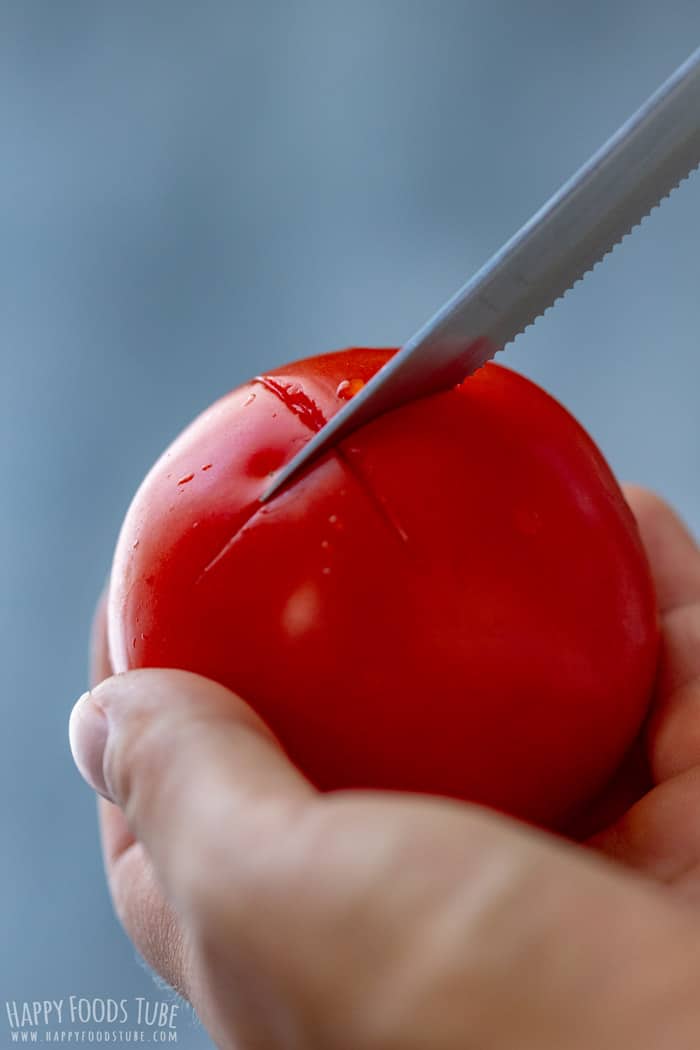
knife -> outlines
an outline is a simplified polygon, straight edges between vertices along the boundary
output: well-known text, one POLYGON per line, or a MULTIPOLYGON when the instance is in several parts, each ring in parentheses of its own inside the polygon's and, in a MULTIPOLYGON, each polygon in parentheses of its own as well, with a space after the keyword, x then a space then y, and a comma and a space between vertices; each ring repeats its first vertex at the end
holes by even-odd
POLYGON ((452 387, 479 368, 532 323, 606 255, 700 164, 700 47, 560 190, 469 280, 276 475, 260 499, 266 501, 316 458, 359 426, 411 400, 452 387))

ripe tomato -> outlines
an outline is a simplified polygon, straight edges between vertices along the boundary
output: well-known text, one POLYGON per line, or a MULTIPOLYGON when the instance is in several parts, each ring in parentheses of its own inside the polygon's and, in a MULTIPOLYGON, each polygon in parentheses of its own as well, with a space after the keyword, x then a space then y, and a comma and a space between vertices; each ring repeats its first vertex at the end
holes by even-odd
POLYGON ((110 649, 116 670, 165 665, 192 670, 224 683, 252 704, 278 736, 292 758, 321 789, 361 787, 427 791, 482 803, 549 827, 561 827, 612 775, 638 730, 649 701, 656 666, 657 624, 652 582, 635 521, 602 455, 576 421, 541 389, 508 369, 489 364, 455 389, 405 405, 355 432, 265 506, 258 500, 271 475, 386 361, 392 351, 354 349, 294 363, 257 378, 218 401, 185 430, 152 469, 135 497, 122 529, 114 561, 109 608, 110 649))

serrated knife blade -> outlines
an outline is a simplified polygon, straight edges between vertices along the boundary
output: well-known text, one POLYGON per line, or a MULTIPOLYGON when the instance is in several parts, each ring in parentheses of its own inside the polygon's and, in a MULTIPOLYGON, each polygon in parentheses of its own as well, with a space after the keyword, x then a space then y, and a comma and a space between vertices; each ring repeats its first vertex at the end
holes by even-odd
POLYGON ((558 192, 477 272, 277 474, 261 498, 265 501, 313 460, 359 426, 409 401, 455 385, 480 367, 530 325, 631 231, 642 219, 700 164, 700 47, 558 192))

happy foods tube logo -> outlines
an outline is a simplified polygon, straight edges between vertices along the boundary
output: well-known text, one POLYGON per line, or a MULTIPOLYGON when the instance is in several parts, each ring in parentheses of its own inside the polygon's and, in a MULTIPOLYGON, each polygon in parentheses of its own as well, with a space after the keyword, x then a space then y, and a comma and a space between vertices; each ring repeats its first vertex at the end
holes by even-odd
POLYGON ((177 1026, 181 1004, 177 1002, 136 997, 132 999, 92 998, 71 995, 65 998, 45 1000, 5 1000, 5 1010, 10 1036, 10 1045, 99 1043, 104 1044, 178 1044, 177 1026))

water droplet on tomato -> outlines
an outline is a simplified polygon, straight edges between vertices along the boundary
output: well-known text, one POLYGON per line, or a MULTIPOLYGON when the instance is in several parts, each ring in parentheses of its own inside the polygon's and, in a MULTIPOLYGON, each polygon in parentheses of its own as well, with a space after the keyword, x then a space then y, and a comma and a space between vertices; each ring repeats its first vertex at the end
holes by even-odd
POLYGON ((365 384, 361 378, 343 379, 338 385, 336 389, 336 396, 343 400, 349 400, 362 389, 365 384))
POLYGON ((180 486, 190 482, 195 477, 194 473, 190 473, 180 478, 177 484, 180 486))
POLYGON ((243 407, 247 407, 249 405, 254 401, 256 396, 254 392, 251 392, 248 396, 245 402, 244 401, 243 407))
POLYGON ((321 547, 324 549, 328 549, 330 545, 328 540, 322 540, 321 543, 321 547))
POLYGON ((212 468, 212 463, 207 463, 201 467, 202 471, 207 471, 212 468))
POLYGON ((333 525, 337 524, 338 520, 337 515, 333 514, 331 514, 328 519, 329 523, 333 525))
POLYGON ((137 539, 132 545, 132 550, 136 550, 138 548, 140 541, 137 539))
POLYGON ((331 571, 330 567, 322 567, 322 571, 323 575, 330 575, 331 571))

